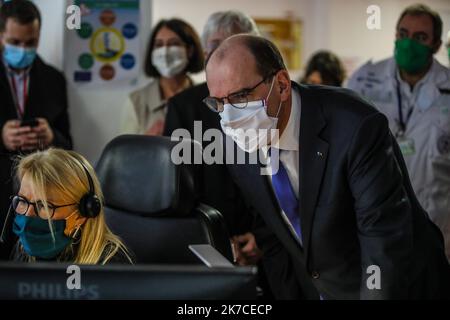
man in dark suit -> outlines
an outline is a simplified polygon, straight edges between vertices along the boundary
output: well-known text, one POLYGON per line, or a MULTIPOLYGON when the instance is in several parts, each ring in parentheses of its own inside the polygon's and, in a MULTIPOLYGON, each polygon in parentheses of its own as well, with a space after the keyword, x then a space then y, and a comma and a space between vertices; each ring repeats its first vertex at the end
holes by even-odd
MULTIPOLYGON (((199 185, 199 200, 217 209, 223 215, 230 233, 237 265, 259 265, 259 285, 263 292, 264 299, 273 297, 264 272, 264 258, 261 251, 256 244, 254 233, 263 231, 265 227, 262 221, 256 218, 249 208, 231 177, 226 165, 217 163, 209 164, 202 163, 197 173, 196 181, 199 185)), ((212 129, 220 130, 220 118, 217 113, 213 112, 202 102, 210 93, 205 82, 184 91, 170 99, 168 103, 168 112, 166 117, 164 135, 171 136, 176 129, 186 129, 192 137, 196 138, 196 131, 203 137, 206 131, 212 129)), ((259 34, 255 22, 247 15, 239 11, 222 11, 213 13, 208 19, 203 30, 202 37, 206 60, 222 41, 232 35, 242 33, 259 34)), ((210 142, 201 140, 203 149, 207 148, 210 142)))
MULTIPOLYGON (((67 100, 65 79, 62 73, 43 62, 36 53, 40 35, 41 18, 38 9, 29 1, 21 1, 15 0, 3 4, 0 10, 0 33, 2 60, 0 64, 0 97, 1 101, 0 116, 0 126, 2 130, 2 136, 0 140, 0 224, 2 228, 9 205, 9 198, 13 192, 13 174, 12 165, 15 156, 52 146, 70 149, 72 144, 69 128, 69 120, 67 110, 67 100)), ((5 243, 0 244, 0 259, 7 259, 13 242, 9 236, 5 243)))
MULTIPOLYGON (((260 256, 259 250, 256 246, 253 234, 250 232, 252 227, 254 217, 251 215, 229 174, 225 165, 219 164, 202 164, 197 176, 200 192, 200 200, 205 203, 217 209, 223 215, 235 244, 235 252, 237 256, 238 263, 243 265, 256 263, 260 256)), ((194 139, 197 131, 202 136, 209 129, 220 129, 220 118, 217 113, 211 112, 202 100, 210 94, 205 82, 184 91, 170 99, 168 103, 168 112, 166 117, 164 135, 171 136, 175 130, 181 128, 187 130, 194 139)), ((240 11, 223 11, 214 13, 209 18, 205 25, 202 36, 203 45, 205 49, 205 58, 207 58, 223 40, 232 35, 242 33, 259 34, 256 25, 250 17, 240 11)), ((203 148, 207 147, 210 142, 202 141, 203 148)))
POLYGON ((292 83, 278 49, 268 40, 248 35, 237 35, 225 40, 209 59, 206 69, 207 80, 210 96, 205 101, 210 108, 220 113, 222 130, 248 155, 257 152, 260 157, 270 159, 268 169, 274 168, 271 176, 261 175, 262 164, 230 164, 230 170, 246 199, 260 215, 276 236, 257 236, 257 242, 264 252, 270 252, 272 262, 267 271, 275 290, 284 293, 284 298, 332 299, 374 299, 449 298, 450 268, 445 258, 442 235, 420 206, 412 190, 401 154, 389 130, 386 118, 368 103, 349 90, 326 87, 302 86, 292 83), (247 131, 256 129, 263 133, 269 130, 278 130, 279 139, 264 134, 265 139, 242 140, 241 136, 247 131))

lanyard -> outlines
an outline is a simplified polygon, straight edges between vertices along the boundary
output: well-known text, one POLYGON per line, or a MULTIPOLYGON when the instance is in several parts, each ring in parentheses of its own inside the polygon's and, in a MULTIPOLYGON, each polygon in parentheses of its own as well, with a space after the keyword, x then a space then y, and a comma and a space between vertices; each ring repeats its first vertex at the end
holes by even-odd
POLYGON ((396 77, 396 82, 398 109, 398 122, 399 130, 396 135, 399 136, 403 136, 406 130, 407 126, 408 123, 411 117, 413 111, 413 107, 409 108, 408 112, 405 119, 403 114, 402 105, 402 98, 399 80, 396 77))
POLYGON ((25 72, 23 79, 23 96, 22 105, 20 105, 19 97, 15 79, 14 75, 11 74, 10 79, 11 77, 11 82, 14 93, 14 96, 16 104, 16 108, 19 118, 21 119, 23 118, 28 97, 27 87, 28 77, 26 73, 25 72))

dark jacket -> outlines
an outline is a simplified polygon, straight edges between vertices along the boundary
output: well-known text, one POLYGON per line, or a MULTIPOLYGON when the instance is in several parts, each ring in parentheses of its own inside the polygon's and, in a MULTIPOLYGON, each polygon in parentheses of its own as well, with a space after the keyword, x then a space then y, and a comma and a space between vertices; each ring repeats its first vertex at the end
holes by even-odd
MULTIPOLYGON (((30 73, 30 79, 28 97, 25 109, 24 119, 30 119, 40 117, 47 119, 54 134, 54 139, 53 146, 68 149, 72 149, 72 141, 70 133, 66 86, 66 82, 63 74, 52 67, 46 64, 38 57, 37 57, 32 66, 30 73)), ((3 139, 0 139, 0 224, 2 227, 9 204, 9 198, 13 192, 13 180, 12 165, 14 157, 19 153, 7 151, 3 143, 3 139)), ((0 127, 1 129, 8 120, 18 119, 13 97, 7 77, 6 71, 4 65, 0 61, 0 127)), ((12 245, 10 237, 7 244, 0 244, 0 259, 8 258, 12 245)))
POLYGON ((299 213, 303 237, 303 247, 294 237, 281 217, 279 204, 266 176, 260 175, 260 164, 230 165, 230 172, 246 198, 276 236, 261 234, 257 240, 269 259, 266 269, 275 292, 279 292, 283 298, 365 299, 450 298, 450 268, 445 256, 442 235, 419 204, 411 187, 406 168, 397 144, 389 131, 387 119, 372 106, 349 90, 316 86, 300 86, 294 83, 292 87, 299 91, 301 99, 301 109, 299 173, 299 213), (377 265, 381 272, 381 289, 369 289, 367 282, 373 271, 368 267, 377 265))
MULTIPOLYGON (((213 165, 202 164, 200 170, 197 170, 196 181, 199 186, 199 193, 200 201, 218 210, 224 217, 231 235, 240 235, 250 230, 254 218, 249 213, 241 196, 238 191, 229 174, 225 165, 221 164, 211 164, 213 165)), ((176 129, 182 128, 188 130, 193 139, 201 139, 205 131, 211 128, 221 130, 219 115, 210 110, 202 101, 209 93, 206 82, 186 90, 175 96, 168 101, 168 112, 166 118, 164 136, 171 136, 176 129), (195 121, 201 121, 201 129, 195 132, 194 127, 195 121)), ((211 142, 203 141, 203 149, 211 142)))

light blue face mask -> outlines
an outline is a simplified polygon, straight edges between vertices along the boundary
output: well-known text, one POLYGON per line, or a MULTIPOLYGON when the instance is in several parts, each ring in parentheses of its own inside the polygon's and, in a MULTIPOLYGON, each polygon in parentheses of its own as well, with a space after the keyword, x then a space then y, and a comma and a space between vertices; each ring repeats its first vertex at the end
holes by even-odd
POLYGON ((59 255, 71 242, 72 238, 66 236, 64 232, 66 225, 66 220, 52 220, 53 226, 53 237, 49 225, 48 220, 24 215, 17 214, 14 221, 13 227, 13 231, 19 238, 24 250, 28 255, 44 259, 52 259, 59 255))
POLYGON ((282 102, 280 101, 276 116, 272 117, 267 114, 268 102, 274 86, 275 81, 275 77, 273 77, 270 89, 267 98, 248 102, 243 104, 235 104, 234 106, 230 104, 224 104, 224 110, 220 114, 221 119, 220 123, 223 130, 226 135, 232 138, 241 149, 246 152, 251 153, 265 146, 272 141, 272 136, 277 128, 279 114, 282 102))
POLYGON ((3 52, 3 57, 7 64, 11 67, 17 69, 23 69, 28 67, 32 64, 36 57, 36 48, 25 48, 8 44, 5 44, 3 52))

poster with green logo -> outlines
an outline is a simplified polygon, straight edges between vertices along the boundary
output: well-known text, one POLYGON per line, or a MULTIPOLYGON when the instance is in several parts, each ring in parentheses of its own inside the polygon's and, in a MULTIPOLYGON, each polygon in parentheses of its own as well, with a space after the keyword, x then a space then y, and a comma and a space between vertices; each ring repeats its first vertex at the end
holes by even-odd
POLYGON ((138 64, 139 50, 139 0, 76 0, 72 3, 80 8, 81 18, 79 28, 67 31, 65 46, 65 71, 69 80, 77 84, 102 84, 106 83, 132 81, 137 78, 139 68, 138 64))

